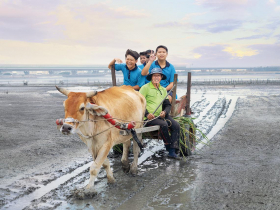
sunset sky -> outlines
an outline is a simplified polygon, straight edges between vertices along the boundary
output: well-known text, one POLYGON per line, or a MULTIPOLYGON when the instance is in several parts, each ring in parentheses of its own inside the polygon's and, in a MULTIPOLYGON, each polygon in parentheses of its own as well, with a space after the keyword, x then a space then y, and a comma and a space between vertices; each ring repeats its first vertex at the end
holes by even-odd
POLYGON ((106 65, 114 58, 120 58, 124 60, 125 51, 129 48, 139 52, 149 49, 154 49, 159 45, 166 45, 169 50, 168 61, 176 65, 183 65, 189 67, 235 67, 280 66, 280 0, 143 0, 139 1, 125 0, 106 1, 88 0, 0 0, 0 65, 7 64, 69 65, 106 65))

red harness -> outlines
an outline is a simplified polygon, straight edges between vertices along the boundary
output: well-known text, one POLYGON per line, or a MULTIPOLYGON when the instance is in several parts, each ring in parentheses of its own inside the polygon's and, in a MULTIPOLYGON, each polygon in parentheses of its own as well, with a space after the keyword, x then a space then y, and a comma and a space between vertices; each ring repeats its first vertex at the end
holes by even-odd
POLYGON ((106 119, 106 120, 117 128, 119 129, 126 130, 126 129, 130 130, 136 126, 136 123, 133 121, 129 123, 117 123, 113 118, 112 120, 112 116, 108 113, 105 115, 102 116, 106 119))
MULTIPOLYGON (((109 113, 105 114, 107 115, 103 115, 103 116, 109 123, 113 125, 117 128, 119 129, 126 130, 126 129, 130 130, 136 126, 136 123, 133 121, 129 123, 120 123, 115 121, 109 113)), ((66 122, 68 121, 64 119, 63 119, 57 119, 56 122, 57 125, 63 125, 65 121, 66 122)), ((70 122, 69 120, 68 122, 70 122)), ((76 122, 78 122, 77 120, 76 122)))

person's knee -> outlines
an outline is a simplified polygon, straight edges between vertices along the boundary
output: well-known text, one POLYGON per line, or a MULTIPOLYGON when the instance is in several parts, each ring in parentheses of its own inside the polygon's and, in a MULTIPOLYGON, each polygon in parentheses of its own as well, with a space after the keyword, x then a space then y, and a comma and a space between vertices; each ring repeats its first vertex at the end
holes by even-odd
POLYGON ((180 124, 176 121, 174 119, 174 125, 176 128, 180 128, 180 124))
POLYGON ((171 104, 172 102, 172 98, 169 94, 168 97, 169 100, 171 104))
POLYGON ((163 121, 160 125, 161 128, 164 129, 168 129, 168 123, 165 121, 163 121))

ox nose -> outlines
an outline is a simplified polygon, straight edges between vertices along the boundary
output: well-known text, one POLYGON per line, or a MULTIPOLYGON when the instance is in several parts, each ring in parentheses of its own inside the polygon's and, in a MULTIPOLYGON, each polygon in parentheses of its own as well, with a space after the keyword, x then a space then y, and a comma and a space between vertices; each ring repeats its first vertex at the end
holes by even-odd
POLYGON ((70 131, 71 131, 73 127, 71 125, 67 124, 63 124, 61 128, 62 133, 70 133, 70 131))

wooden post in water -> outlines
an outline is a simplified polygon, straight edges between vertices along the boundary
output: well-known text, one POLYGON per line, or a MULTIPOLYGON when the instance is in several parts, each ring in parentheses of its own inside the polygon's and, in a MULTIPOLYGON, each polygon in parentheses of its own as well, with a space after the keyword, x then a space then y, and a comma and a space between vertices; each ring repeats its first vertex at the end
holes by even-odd
POLYGON ((116 78, 115 69, 115 65, 112 65, 111 69, 112 81, 113 86, 116 86, 116 78))
POLYGON ((175 113, 176 98, 177 87, 177 82, 178 74, 174 74, 174 80, 173 85, 176 85, 176 86, 173 90, 173 91, 172 101, 171 106, 172 104, 171 109, 172 107, 171 112, 171 116, 174 117, 175 113))
POLYGON ((190 98, 191 92, 190 94, 191 88, 191 72, 188 72, 188 76, 187 89, 187 103, 185 108, 186 112, 186 115, 189 116, 191 115, 190 106, 190 98))

